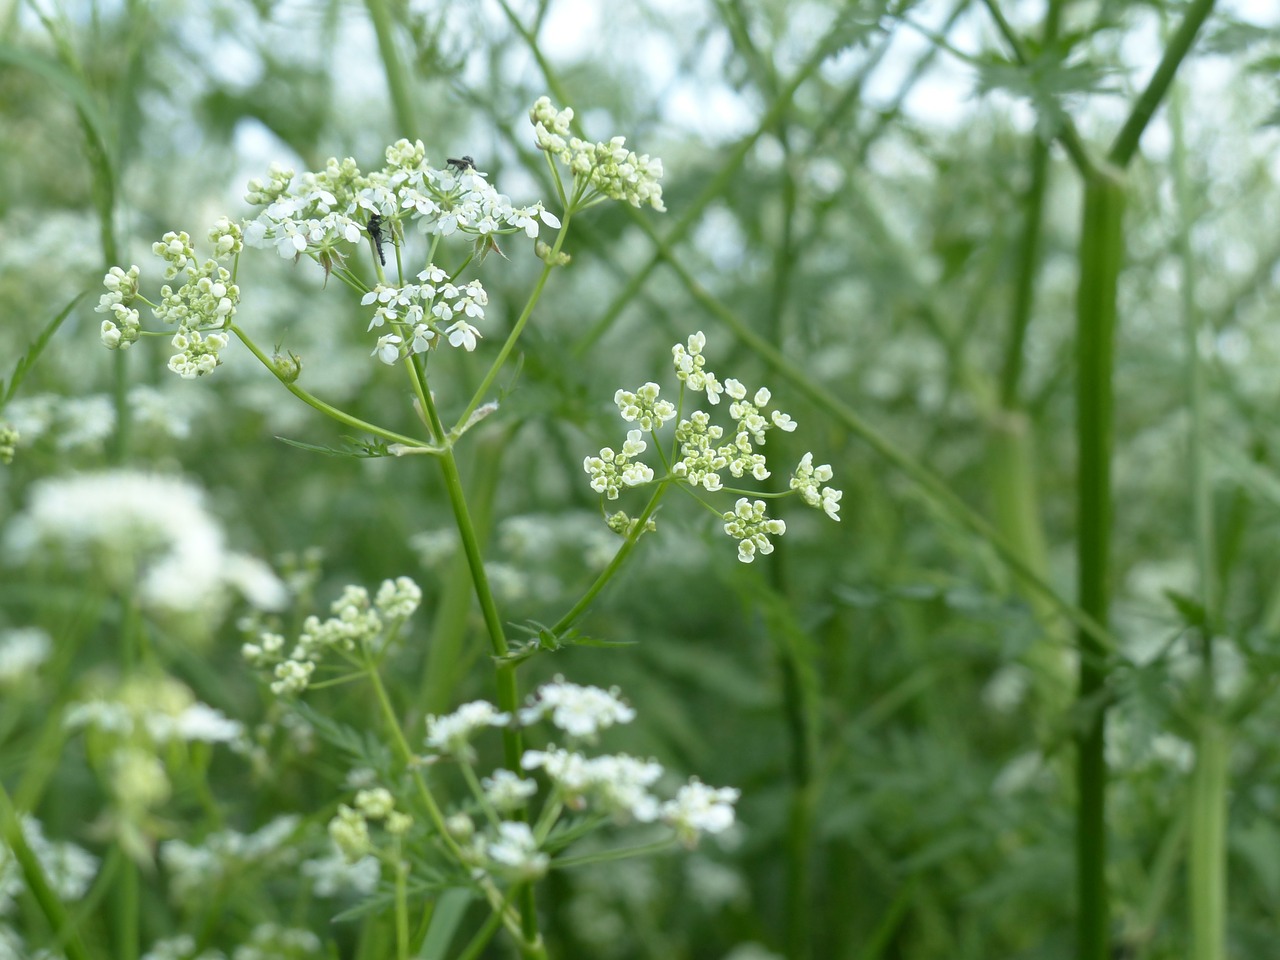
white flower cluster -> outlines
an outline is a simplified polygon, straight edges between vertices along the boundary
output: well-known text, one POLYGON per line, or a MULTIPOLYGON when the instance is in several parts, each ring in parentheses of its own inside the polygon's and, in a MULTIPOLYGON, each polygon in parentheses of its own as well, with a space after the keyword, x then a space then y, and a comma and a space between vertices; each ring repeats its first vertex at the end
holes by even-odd
MULTIPOLYGON (((706 366, 704 333, 698 332, 672 348, 673 365, 683 390, 705 395, 709 405, 716 407, 726 395, 733 432, 727 436, 725 428, 713 422, 709 411, 698 409, 678 420, 668 478, 712 494, 725 489, 724 472, 736 480, 749 476, 761 482, 771 476, 762 448, 771 429, 793 432, 798 424, 786 413, 769 407, 772 393, 763 387, 752 393, 737 379, 720 380, 706 366)), ((667 422, 678 417, 678 406, 660 398, 659 387, 650 381, 633 392, 619 389, 613 397, 623 419, 640 427, 629 431, 621 453, 606 446, 598 455, 585 457, 583 464, 592 488, 610 500, 617 499, 623 489, 653 482, 655 470, 636 458, 648 448, 643 433, 655 434, 667 422)), ((765 501, 742 498, 723 517, 725 533, 739 541, 738 559, 750 563, 757 553, 773 552, 771 537, 785 533, 785 522, 767 517, 765 501)), ((841 491, 821 485, 833 478, 830 465, 812 466, 812 453, 806 453, 792 476, 791 489, 800 494, 806 504, 822 509, 837 522, 841 491)), ((610 527, 618 531, 631 531, 631 519, 623 514, 610 517, 610 527)))
MULTIPOLYGON (((25 813, 21 818, 21 828, 24 840, 36 858, 55 894, 65 903, 76 903, 84 896, 98 871, 99 860, 83 848, 69 842, 48 840, 45 835, 41 823, 25 813)), ((9 916, 16 911, 19 899, 28 892, 22 870, 8 845, 0 840, 0 917, 9 916)))
POLYGON ((620 453, 609 447, 602 448, 598 456, 584 457, 584 470, 591 476, 590 487, 611 500, 617 499, 623 487, 631 487, 643 485, 652 481, 655 475, 653 469, 643 462, 632 460, 647 449, 648 444, 642 437, 642 431, 637 429, 629 431, 620 453))
POLYGON ((285 653, 286 641, 282 634, 263 632, 256 643, 245 643, 240 650, 246 661, 255 667, 270 668, 274 679, 270 685, 272 692, 278 695, 301 694, 308 686, 312 675, 327 651, 333 651, 358 664, 357 650, 378 653, 397 636, 398 629, 416 610, 421 601, 421 589, 411 578, 403 577, 384 581, 372 601, 365 587, 347 585, 341 596, 331 604, 331 617, 323 621, 314 615, 308 616, 292 649, 285 653))
POLYGON ((395 809, 395 801, 390 791, 382 787, 359 790, 352 806, 339 804, 337 812, 328 825, 330 838, 349 863, 355 863, 375 850, 369 824, 380 822, 388 835, 394 838, 401 838, 413 827, 413 817, 395 809))
POLYGON ((110 349, 126 349, 140 337, 140 317, 138 311, 129 305, 137 299, 140 270, 133 264, 127 272, 116 266, 111 267, 103 282, 108 292, 101 295, 95 312, 110 313, 112 317, 103 321, 100 328, 102 343, 110 349))
POLYGON ((575 739, 592 740, 602 730, 617 724, 630 723, 635 717, 635 710, 620 699, 620 691, 615 687, 607 691, 593 686, 584 686, 564 681, 562 677, 557 677, 554 683, 544 685, 531 697, 529 705, 519 711, 520 722, 527 726, 536 723, 550 712, 553 725, 575 739))
POLYGON ((832 469, 827 463, 814 468, 812 463, 813 457, 812 453, 805 453, 790 482, 791 489, 797 490, 808 505, 822 508, 831 519, 839 521, 838 511, 842 492, 827 486, 819 487, 834 476, 832 469))
POLYGON ((260 867, 275 858, 285 858, 292 852, 289 844, 297 832, 301 819, 294 814, 277 817, 255 832, 245 834, 230 828, 207 834, 197 846, 177 839, 163 841, 159 847, 159 858, 168 876, 168 892, 178 903, 188 906, 198 905, 209 890, 217 888, 228 879, 236 877, 249 868, 260 867))
POLYGON ((37 627, 8 629, 0 633, 0 688, 16 686, 28 680, 51 655, 53 644, 48 633, 37 627))
POLYGON ((273 164, 267 181, 251 180, 245 201, 265 208, 245 229, 245 239, 251 246, 275 246, 282 257, 293 257, 308 251, 319 254, 334 250, 339 243, 357 243, 365 231, 370 214, 376 214, 387 226, 411 223, 422 234, 448 236, 458 233, 481 239, 518 232, 537 239, 541 223, 557 229, 560 221, 539 202, 519 208, 487 182, 486 175, 469 166, 461 170, 430 166, 422 142, 402 139, 386 149, 386 167, 363 174, 354 160, 330 158, 324 171, 299 175, 273 164))
POLYGON ((113 738, 156 747, 175 742, 237 743, 244 735, 244 727, 240 722, 229 718, 219 710, 197 700, 190 688, 177 679, 163 675, 154 677, 136 677, 111 689, 109 696, 96 696, 72 705, 65 716, 64 724, 67 729, 85 729, 113 738))
MULTIPOLYGON (((562 809, 610 818, 616 822, 663 823, 671 827, 677 840, 692 847, 703 833, 719 833, 733 825, 738 790, 706 788, 695 778, 680 788, 673 799, 663 800, 651 791, 666 772, 660 763, 620 754, 589 757, 578 751, 550 746, 544 750, 526 750, 520 760, 521 771, 542 771, 553 787, 537 824, 501 819, 500 815, 523 806, 537 791, 536 782, 501 768, 482 780, 475 800, 485 812, 486 827, 479 832, 469 814, 458 812, 447 818, 448 831, 462 846, 467 863, 480 872, 512 880, 536 879, 548 870, 551 861, 543 848, 562 809)), ((576 743, 593 741, 601 730, 633 721, 636 712, 621 699, 618 690, 573 684, 559 677, 538 689, 513 716, 484 701, 470 702, 448 716, 427 718, 427 745, 435 756, 449 756, 469 765, 476 761, 472 740, 487 727, 528 726, 546 720, 576 743)))
MULTIPOLYGON (((161 303, 150 307, 155 318, 177 327, 171 343, 179 351, 170 358, 168 368, 188 380, 210 373, 221 363, 220 352, 228 343, 227 332, 240 297, 239 287, 231 281, 231 272, 218 262, 236 256, 243 248, 242 228, 223 216, 208 233, 216 256, 199 264, 188 233, 170 231, 151 247, 154 253, 166 262, 165 279, 171 280, 182 275, 184 282, 176 291, 168 283, 161 288, 161 303)), ((100 326, 101 341, 110 349, 125 349, 140 336, 139 312, 130 305, 141 298, 138 292, 139 268, 134 264, 127 272, 118 267, 112 267, 102 281, 108 292, 101 296, 96 311, 111 314, 100 326)))
POLYGON ((281 610, 289 597, 283 584, 265 564, 255 558, 228 550, 221 525, 206 509, 201 489, 179 478, 120 470, 42 479, 31 489, 29 505, 5 527, 0 543, 12 559, 34 563, 64 563, 76 570, 87 570, 113 590, 130 591, 152 615, 184 616, 205 632, 215 626, 230 597, 229 590, 238 591, 258 609, 281 610))
POLYGON ((362 305, 377 304, 369 331, 389 323, 393 331, 380 337, 372 353, 385 363, 392 364, 404 356, 426 352, 444 339, 452 346, 474 351, 481 332, 469 321, 483 319, 488 297, 480 280, 473 280, 461 286, 451 283, 444 271, 432 264, 417 275, 418 283, 398 287, 380 283, 363 296, 362 305))
POLYGON ((768 555, 774 548, 770 536, 782 536, 786 529, 784 520, 767 517, 767 506, 763 500, 751 501, 747 498, 741 498, 736 502, 734 510, 724 513, 724 533, 739 541, 738 554, 740 560, 747 563, 752 562, 757 552, 768 555))
POLYGON ((607 142, 593 143, 571 136, 571 126, 574 112, 570 107, 558 111, 545 96, 538 99, 530 112, 530 119, 535 128, 535 141, 538 148, 548 152, 570 168, 576 181, 585 185, 581 201, 584 206, 596 196, 625 201, 637 207, 647 203, 657 211, 664 211, 660 181, 663 175, 662 160, 644 155, 639 156, 625 147, 626 139, 618 135, 607 142))
POLYGON ((179 351, 170 358, 168 368, 185 379, 193 379, 211 372, 221 363, 220 352, 229 343, 226 330, 234 316, 240 293, 237 285, 231 282, 231 272, 217 262, 237 255, 243 247, 241 228, 224 217, 210 231, 209 238, 217 252, 215 257, 197 266, 189 235, 185 233, 167 232, 153 247, 153 252, 168 264, 165 271, 166 280, 185 275, 185 282, 176 292, 167 284, 161 288, 161 303, 151 310, 158 320, 178 326, 171 343, 179 351))

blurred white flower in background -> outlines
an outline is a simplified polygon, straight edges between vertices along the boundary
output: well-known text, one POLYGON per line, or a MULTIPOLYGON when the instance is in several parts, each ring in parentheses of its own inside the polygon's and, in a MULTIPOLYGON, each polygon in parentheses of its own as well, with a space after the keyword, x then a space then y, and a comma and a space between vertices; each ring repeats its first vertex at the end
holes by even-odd
POLYGON ((177 477, 126 470, 115 470, 44 479, 33 485, 27 506, 4 527, 2 544, 10 564, 62 565, 71 570, 88 572, 111 589, 135 594, 144 608, 153 613, 198 614, 211 625, 219 620, 234 590, 259 610, 282 610, 288 601, 288 589, 264 562, 228 549, 220 522, 205 508, 203 491, 193 483, 177 477))

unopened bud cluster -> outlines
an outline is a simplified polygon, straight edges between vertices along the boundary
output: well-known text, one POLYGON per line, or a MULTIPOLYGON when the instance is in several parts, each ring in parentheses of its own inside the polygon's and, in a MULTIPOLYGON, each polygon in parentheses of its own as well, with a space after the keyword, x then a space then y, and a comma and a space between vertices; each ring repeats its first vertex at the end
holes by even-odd
POLYGON ((597 197, 624 201, 638 207, 647 203, 657 211, 664 211, 660 180, 664 174, 661 159, 637 154, 627 149, 625 137, 615 136, 607 142, 591 143, 570 135, 574 112, 570 107, 558 111, 545 96, 536 101, 530 113, 530 119, 535 128, 536 145, 569 167, 577 183, 584 185, 581 202, 584 206, 597 197))
POLYGON ((332 616, 324 621, 313 615, 305 619, 301 633, 290 649, 284 636, 271 632, 263 632, 256 642, 242 645, 242 655, 251 665, 269 670, 272 677, 270 688, 276 695, 296 695, 306 690, 318 666, 330 652, 355 664, 361 663, 359 654, 380 652, 397 637, 399 628, 417 609, 422 596, 420 587, 408 577, 400 577, 395 580, 385 580, 372 600, 364 587, 348 585, 330 608, 332 616))

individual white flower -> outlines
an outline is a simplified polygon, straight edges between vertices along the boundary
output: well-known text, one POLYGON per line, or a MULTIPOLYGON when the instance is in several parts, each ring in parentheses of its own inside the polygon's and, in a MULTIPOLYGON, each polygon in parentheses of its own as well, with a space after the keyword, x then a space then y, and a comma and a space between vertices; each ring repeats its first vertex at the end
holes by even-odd
POLYGON ((464 348, 469 352, 474 351, 477 345, 477 338, 481 336, 479 330, 464 320, 458 320, 446 330, 446 335, 451 346, 464 348))
POLYGON ((398 334, 388 334, 379 338, 372 354, 385 364, 392 365, 400 358, 400 346, 402 339, 398 334))
POLYGON ((426 744, 438 754, 458 756, 468 760, 474 753, 469 742, 478 732, 486 727, 503 727, 511 721, 511 715, 500 711, 488 701, 474 701, 460 707, 451 714, 440 716, 428 716, 426 721, 427 731, 426 744))

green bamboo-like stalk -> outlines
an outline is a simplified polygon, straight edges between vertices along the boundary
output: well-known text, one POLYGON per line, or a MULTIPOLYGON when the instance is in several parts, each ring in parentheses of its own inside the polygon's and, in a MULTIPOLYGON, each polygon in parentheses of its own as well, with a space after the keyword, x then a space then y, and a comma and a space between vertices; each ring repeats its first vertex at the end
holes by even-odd
MULTIPOLYGON (((1126 193, 1118 176, 1103 174, 1086 184, 1080 247, 1080 269, 1077 307, 1077 421, 1078 567, 1079 605, 1096 623, 1107 624, 1110 598, 1109 556, 1112 510, 1110 477, 1112 452, 1114 341, 1117 316, 1116 291, 1123 258, 1123 213, 1126 193)), ((1109 907, 1106 877, 1107 845, 1106 812, 1105 709, 1100 702, 1107 676, 1107 651, 1087 631, 1079 631, 1079 700, 1082 708, 1081 727, 1077 735, 1077 838, 1078 954, 1080 960, 1109 959, 1109 907)))
POLYGON ((1229 735, 1225 725, 1209 712, 1201 721, 1196 747, 1197 757, 1192 779, 1187 898, 1189 904, 1190 934, 1189 960, 1222 960, 1226 955, 1225 919, 1227 896, 1226 871, 1226 844, 1229 735))
POLYGON ((17 811, 5 788, 0 783, 0 840, 7 846, 18 866, 27 887, 52 928, 56 931, 66 955, 72 960, 93 960, 79 933, 70 923, 66 909, 51 885, 39 861, 25 840, 17 811))
POLYGON ((1190 234, 1195 214, 1192 187, 1188 179, 1181 93, 1176 88, 1170 97, 1169 114, 1172 141, 1171 160, 1175 197, 1180 216, 1175 245, 1182 269, 1181 300, 1190 424, 1188 471, 1190 486, 1192 540, 1200 599, 1208 628, 1203 631, 1200 728, 1196 743, 1197 757, 1192 779, 1190 813, 1190 840, 1187 863, 1187 895, 1191 908, 1189 912, 1190 960, 1224 960, 1226 936, 1226 828, 1229 750, 1229 732, 1219 717, 1214 686, 1213 634, 1222 617, 1220 584, 1214 558, 1216 552, 1211 489, 1207 468, 1204 364, 1199 350, 1201 315, 1197 305, 1196 269, 1190 234))
POLYGON ((411 77, 397 49, 389 4, 384 0, 366 0, 366 5, 377 40, 380 57, 383 63, 392 104, 394 118, 401 135, 410 138, 417 136, 419 130, 411 77))

